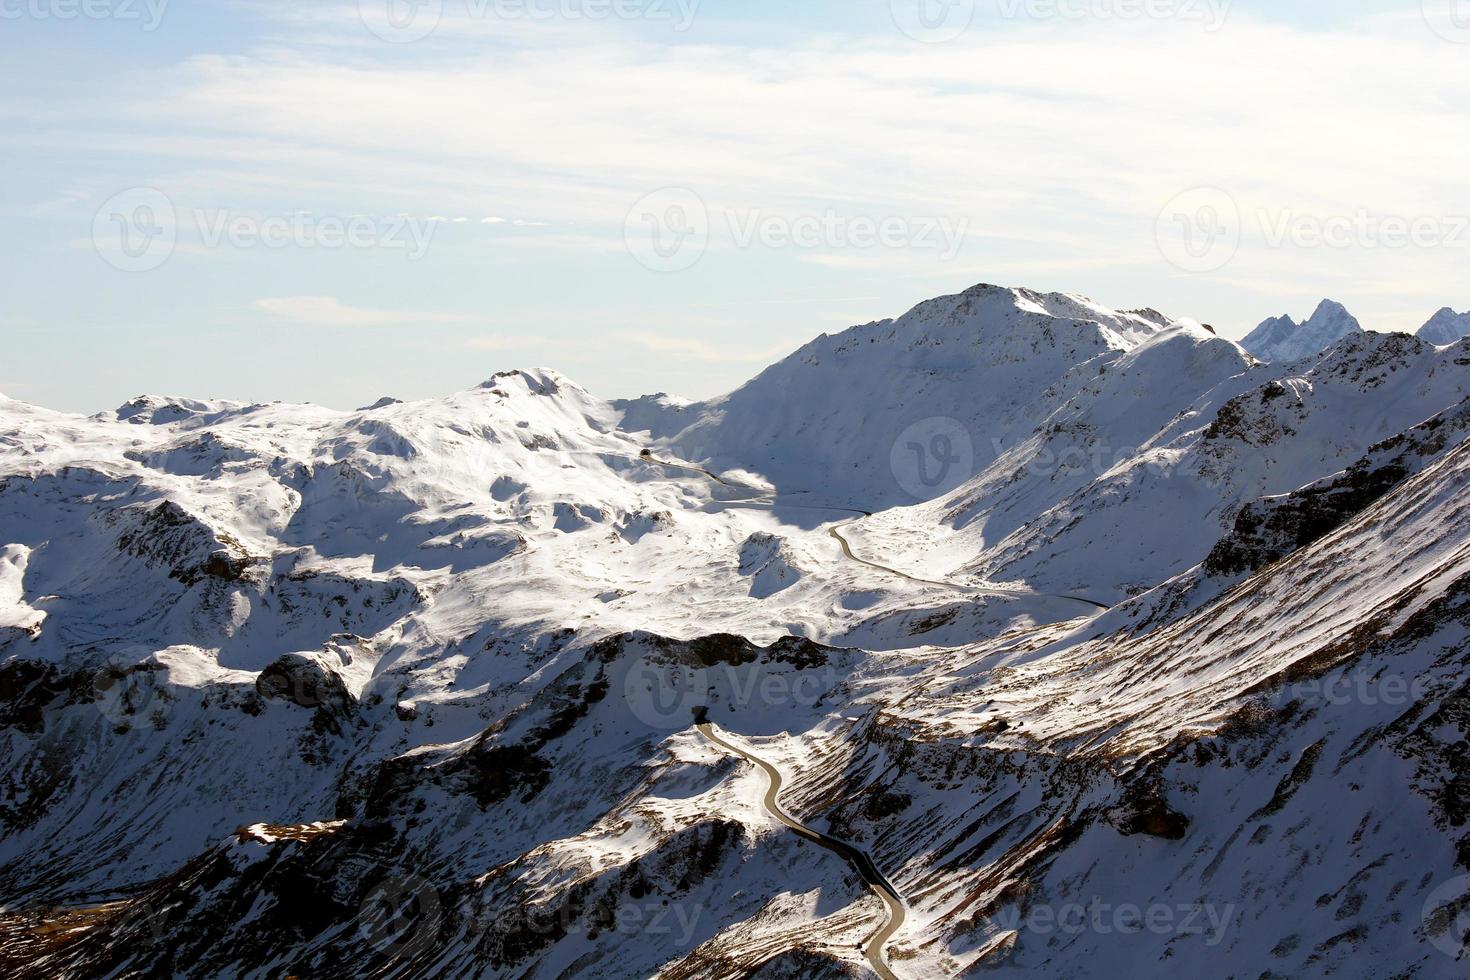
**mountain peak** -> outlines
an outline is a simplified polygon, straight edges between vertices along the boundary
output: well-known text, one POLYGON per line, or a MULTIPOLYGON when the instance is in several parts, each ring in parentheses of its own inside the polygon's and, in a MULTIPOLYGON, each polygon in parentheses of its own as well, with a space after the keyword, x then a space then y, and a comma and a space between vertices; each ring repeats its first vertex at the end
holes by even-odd
POLYGON ((565 387, 582 391, 581 387, 557 371, 547 368, 535 368, 531 369, 516 369, 498 372, 477 387, 482 390, 503 390, 506 386, 506 382, 510 382, 512 387, 521 387, 532 394, 544 396, 553 396, 559 394, 565 387))
POLYGON ((1364 332, 1361 324, 1340 302, 1323 298, 1308 321, 1298 324, 1289 314, 1265 320, 1241 342, 1241 346, 1258 359, 1269 362, 1285 362, 1298 360, 1320 352, 1346 335, 1364 332))
POLYGON ((1465 337, 1470 335, 1470 311, 1458 314, 1451 306, 1440 309, 1418 332, 1417 336, 1429 343, 1442 346, 1454 343, 1465 337))
POLYGON ((1344 305, 1334 300, 1328 299, 1323 299, 1307 322, 1302 326, 1305 328, 1342 322, 1347 324, 1352 328, 1346 332, 1361 332, 1362 328, 1356 318, 1352 316, 1344 305))

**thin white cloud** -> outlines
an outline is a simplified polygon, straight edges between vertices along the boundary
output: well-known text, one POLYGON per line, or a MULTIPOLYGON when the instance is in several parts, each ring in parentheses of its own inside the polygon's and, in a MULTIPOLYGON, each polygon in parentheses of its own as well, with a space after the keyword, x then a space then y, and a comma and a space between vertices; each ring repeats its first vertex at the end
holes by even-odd
POLYGON ((585 350, 589 345, 585 343, 574 343, 542 337, 526 336, 484 335, 465 339, 463 346, 470 350, 490 352, 507 351, 546 351, 585 350))
POLYGON ((1458 91, 1464 53, 1432 37, 1415 16, 1398 32, 1303 31, 1237 16, 1217 35, 1179 24, 1112 25, 1106 45, 1092 33, 1043 25, 931 47, 896 39, 839 50, 775 50, 649 45, 625 39, 581 47, 576 62, 549 62, 534 48, 483 58, 467 55, 430 69, 410 60, 368 65, 327 50, 192 59, 162 81, 168 96, 125 107, 129 116, 198 133, 219 119, 278 156, 276 166, 251 159, 282 181, 313 178, 316 167, 333 167, 337 179, 380 194, 385 159, 402 181, 430 198, 452 185, 456 194, 529 203, 552 219, 616 227, 637 195, 672 183, 697 187, 714 210, 756 207, 802 211, 821 201, 859 213, 964 214, 994 230, 1024 229, 1051 242, 1070 243, 1088 219, 1134 219, 1105 246, 1112 252, 1147 252, 1152 219, 1171 195, 1202 182, 1227 186, 1247 203, 1287 199, 1312 209, 1378 201, 1397 212, 1444 204, 1433 191, 1454 181, 1425 172, 1433 153, 1470 138, 1470 119, 1448 114, 1436 91, 1458 91), (495 173, 482 190, 465 191, 465 172, 495 173), (1309 189, 1290 175, 1314 173, 1309 189), (1422 179, 1405 186, 1406 167, 1422 179))
POLYGON ((257 311, 298 324, 328 327, 376 327, 400 325, 458 324, 473 322, 474 318, 465 315, 424 312, 369 309, 346 305, 335 297, 307 295, 258 299, 251 305, 257 311))
POLYGON ((636 332, 621 334, 623 339, 650 352, 681 359, 691 359, 713 363, 744 364, 764 364, 790 352, 790 348, 785 346, 753 349, 734 342, 714 343, 689 337, 636 332))

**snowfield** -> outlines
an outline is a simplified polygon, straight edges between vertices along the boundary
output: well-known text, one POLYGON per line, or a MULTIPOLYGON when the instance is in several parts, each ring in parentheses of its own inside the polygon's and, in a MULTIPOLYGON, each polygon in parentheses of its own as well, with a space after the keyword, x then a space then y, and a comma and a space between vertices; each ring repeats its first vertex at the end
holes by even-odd
POLYGON ((1365 332, 1342 307, 1326 302, 1308 322, 1269 321, 1243 346, 1152 310, 1113 311, 1080 297, 985 285, 808 344, 726 397, 698 403, 663 395, 609 403, 551 370, 506 371, 471 391, 411 404, 388 398, 356 412, 148 396, 88 418, 0 399, 0 970, 6 976, 699 978, 1059 976, 1460 977, 1470 920, 1470 346, 1446 315, 1423 337, 1365 332))

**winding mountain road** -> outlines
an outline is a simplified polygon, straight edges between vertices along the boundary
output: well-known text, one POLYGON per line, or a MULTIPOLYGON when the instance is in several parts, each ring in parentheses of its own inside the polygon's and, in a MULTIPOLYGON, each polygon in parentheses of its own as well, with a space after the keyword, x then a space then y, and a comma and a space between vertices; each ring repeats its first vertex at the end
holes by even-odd
POLYGON ((903 898, 895 887, 880 871, 867 853, 846 842, 807 827, 787 814, 778 800, 785 779, 776 767, 748 751, 716 734, 712 723, 702 722, 696 726, 701 734, 716 745, 760 768, 767 775, 768 786, 762 805, 776 820, 803 838, 840 856, 850 864, 887 907, 885 923, 869 938, 863 949, 865 957, 882 980, 899 980, 887 964, 884 953, 888 942, 902 926, 907 916, 907 910, 903 898))
POLYGON ((766 506, 773 509, 779 506, 850 513, 858 516, 834 525, 829 530, 829 536, 837 541, 844 557, 853 562, 916 584, 935 586, 971 594, 1007 596, 1028 595, 1038 598, 1060 599, 1081 603, 1106 612, 1111 606, 1083 597, 1065 594, 1051 594, 1025 589, 986 588, 918 577, 898 569, 863 558, 854 552, 851 541, 842 533, 843 529, 873 515, 871 511, 853 508, 783 502, 778 495, 765 492, 760 488, 731 483, 709 470, 696 464, 663 460, 646 451, 638 459, 671 469, 701 474, 722 486, 737 487, 755 492, 756 496, 737 502, 742 504, 766 506))
MULTIPOLYGON (((907 919, 907 909, 903 897, 866 852, 846 842, 812 829, 794 819, 781 808, 779 797, 785 779, 775 766, 716 733, 711 722, 697 719, 697 730, 713 744, 761 769, 767 777, 768 787, 763 800, 763 808, 780 823, 803 838, 840 856, 853 867, 864 881, 885 903, 887 914, 885 921, 870 937, 863 948, 864 956, 877 975, 884 980, 900 980, 887 964, 885 953, 887 945, 907 919)), ((983 588, 944 581, 924 579, 861 557, 854 552, 851 541, 842 533, 843 529, 871 515, 871 512, 850 508, 788 503, 761 488, 731 483, 697 464, 661 460, 645 449, 637 459, 673 470, 698 473, 725 487, 737 487, 754 492, 755 496, 728 503, 771 508, 783 507, 845 512, 857 515, 830 527, 829 534, 839 545, 846 560, 914 583, 945 588, 971 594, 1022 595, 1070 600, 1107 611, 1110 607, 1095 601, 1072 595, 1054 595, 1027 590, 983 588)))

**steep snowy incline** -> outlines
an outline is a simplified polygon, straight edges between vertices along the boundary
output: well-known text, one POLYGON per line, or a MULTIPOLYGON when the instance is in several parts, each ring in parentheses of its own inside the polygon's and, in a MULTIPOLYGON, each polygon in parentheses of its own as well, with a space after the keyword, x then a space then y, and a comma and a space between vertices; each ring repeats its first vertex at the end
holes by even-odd
MULTIPOLYGON (((1465 836, 1461 767, 1467 734, 1465 671, 1470 650, 1470 449, 1460 435, 1425 468, 1312 544, 1241 582, 1215 603, 1147 635, 1107 631, 1107 619, 1077 631, 1043 631, 978 646, 908 696, 849 771, 848 796, 881 791, 908 800, 903 816, 863 822, 858 806, 844 807, 844 819, 874 843, 922 838, 910 853, 944 856, 922 864, 925 888, 914 915, 933 930, 910 951, 937 973, 1103 977, 1179 970, 1185 962, 1212 976, 1225 961, 1238 976, 1356 975, 1458 976, 1456 920, 1467 898, 1470 839, 1465 836), (929 761, 912 760, 894 777, 896 740, 923 746, 929 761), (1152 910, 1160 920, 1144 928, 1130 921, 1152 910), (1074 908, 1083 910, 1081 928, 1063 924, 1074 908)), ((874 853, 887 868, 900 866, 902 849, 874 853)), ((895 876, 914 902, 914 883, 900 867, 895 876)))

